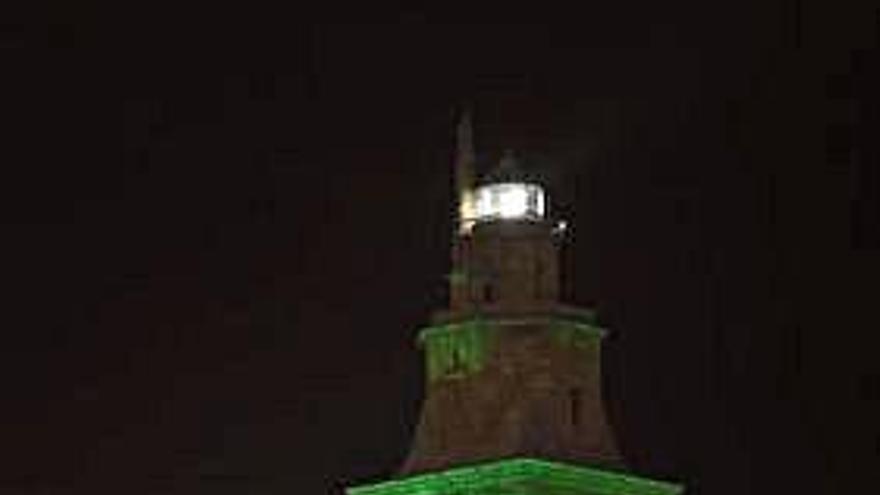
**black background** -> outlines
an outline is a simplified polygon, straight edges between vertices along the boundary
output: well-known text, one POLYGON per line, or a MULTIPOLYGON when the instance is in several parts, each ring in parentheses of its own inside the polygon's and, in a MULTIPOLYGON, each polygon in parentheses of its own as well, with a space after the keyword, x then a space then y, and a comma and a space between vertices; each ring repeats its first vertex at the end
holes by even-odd
POLYGON ((340 493, 344 485, 387 477, 405 454, 423 392, 421 362, 412 337, 444 300, 451 218, 451 164, 456 107, 472 105, 480 160, 490 163, 504 147, 515 147, 545 179, 557 214, 570 220, 566 283, 571 301, 596 307, 610 329, 605 370, 608 408, 634 472, 686 482, 690 494, 873 492, 880 449, 880 370, 877 363, 878 223, 878 13, 870 4, 791 2, 597 3, 573 13, 506 8, 436 12, 267 9, 133 7, 108 11, 75 6, 3 20, 4 135, 5 279, 10 288, 3 330, 2 493, 340 493))

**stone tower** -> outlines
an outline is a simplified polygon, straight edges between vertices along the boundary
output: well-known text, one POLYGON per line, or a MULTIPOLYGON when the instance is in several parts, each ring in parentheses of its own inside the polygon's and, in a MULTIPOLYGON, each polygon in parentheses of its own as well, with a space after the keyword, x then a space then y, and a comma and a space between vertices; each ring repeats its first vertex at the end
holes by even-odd
POLYGON ((431 326, 420 331, 417 341, 425 354, 427 392, 412 448, 396 480, 349 489, 351 495, 502 493, 638 493, 677 494, 680 486, 620 473, 621 461, 603 407, 601 388, 601 343, 606 331, 597 326, 593 312, 559 303, 558 227, 548 217, 544 189, 522 173, 512 152, 507 152, 496 167, 476 185, 470 119, 466 114, 457 132, 456 183, 459 200, 458 217, 453 244, 449 307, 434 313, 431 326))

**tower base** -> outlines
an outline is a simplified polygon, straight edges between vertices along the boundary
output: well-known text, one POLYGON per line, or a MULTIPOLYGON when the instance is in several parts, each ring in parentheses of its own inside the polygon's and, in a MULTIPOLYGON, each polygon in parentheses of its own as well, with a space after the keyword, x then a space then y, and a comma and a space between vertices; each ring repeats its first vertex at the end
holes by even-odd
POLYGON ((441 471, 421 474, 347 489, 347 495, 493 495, 497 494, 540 495, 550 494, 559 495, 677 495, 683 492, 683 485, 649 479, 617 472, 533 458, 511 458, 487 463, 453 468, 441 471))

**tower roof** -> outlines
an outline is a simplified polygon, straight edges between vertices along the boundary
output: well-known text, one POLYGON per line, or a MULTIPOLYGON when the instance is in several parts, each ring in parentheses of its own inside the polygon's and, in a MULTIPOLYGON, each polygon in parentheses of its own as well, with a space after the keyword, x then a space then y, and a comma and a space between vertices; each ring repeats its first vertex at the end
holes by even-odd
POLYGON ((480 183, 484 184, 495 183, 507 183, 511 182, 520 183, 536 183, 540 182, 538 177, 533 173, 529 173, 524 167, 517 155, 513 149, 508 148, 503 152, 502 156, 497 165, 481 177, 480 183))
POLYGON ((566 495, 604 494, 665 495, 680 495, 685 487, 673 482, 653 480, 634 475, 587 466, 581 466, 535 458, 522 457, 498 460, 493 462, 462 466, 444 471, 429 473, 346 489, 349 495, 404 495, 408 494, 443 495, 454 493, 556 493, 566 495))

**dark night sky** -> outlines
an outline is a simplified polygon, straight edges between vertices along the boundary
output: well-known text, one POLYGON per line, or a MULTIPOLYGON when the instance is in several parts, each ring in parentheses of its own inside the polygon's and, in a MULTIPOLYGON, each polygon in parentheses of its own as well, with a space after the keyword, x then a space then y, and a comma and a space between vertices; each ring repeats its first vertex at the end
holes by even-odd
POLYGON ((0 491, 11 494, 337 493, 350 481, 379 479, 393 470, 405 451, 424 390, 414 333, 443 302, 450 227, 450 169, 455 106, 470 101, 475 111, 477 146, 488 160, 507 145, 518 149, 545 174, 556 208, 574 223, 567 256, 571 300, 599 308, 600 318, 614 333, 607 346, 606 385, 610 413, 635 472, 684 481, 694 494, 871 493, 880 451, 880 368, 876 357, 880 268, 878 144, 878 14, 866 4, 831 7, 793 0, 788 2, 597 3, 582 13, 487 11, 478 23, 455 12, 347 14, 350 22, 331 12, 204 10, 58 11, 7 23, 3 29, 3 112, 17 132, 5 134, 2 184, 8 205, 4 278, 12 287, 3 335, 0 491))

